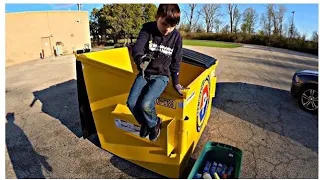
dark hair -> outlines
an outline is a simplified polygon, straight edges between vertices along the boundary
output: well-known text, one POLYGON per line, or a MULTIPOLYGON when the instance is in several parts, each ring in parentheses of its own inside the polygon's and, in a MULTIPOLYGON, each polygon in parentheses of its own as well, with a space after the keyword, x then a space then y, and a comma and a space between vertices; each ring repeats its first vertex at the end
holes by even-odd
POLYGON ((178 5, 179 4, 160 4, 157 11, 156 18, 160 18, 159 17, 165 18, 165 20, 169 25, 174 26, 178 24, 179 24, 180 20, 180 9, 178 5))

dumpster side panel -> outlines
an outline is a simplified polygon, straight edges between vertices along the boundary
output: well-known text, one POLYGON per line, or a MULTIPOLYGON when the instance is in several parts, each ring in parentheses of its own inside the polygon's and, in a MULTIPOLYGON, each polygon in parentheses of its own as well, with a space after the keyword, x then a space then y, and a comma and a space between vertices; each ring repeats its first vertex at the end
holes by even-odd
POLYGON ((181 86, 188 87, 199 75, 205 71, 205 69, 201 67, 196 66, 188 64, 189 63, 181 63, 181 69, 179 78, 181 86))
POLYGON ((133 73, 130 73, 110 68, 99 68, 99 66, 95 65, 88 64, 84 64, 84 70, 83 68, 85 79, 86 85, 89 96, 90 103, 92 104, 104 99, 113 97, 128 93, 134 80, 134 76, 130 75, 133 73))
MULTIPOLYGON (((188 95, 184 101, 184 105, 183 117, 187 117, 190 119, 183 121, 181 129, 183 129, 183 133, 184 137, 181 137, 181 153, 183 154, 187 152, 187 148, 194 144, 196 145, 198 142, 210 117, 211 112, 212 100, 213 96, 214 98, 216 83, 216 79, 215 75, 211 76, 212 71, 216 71, 215 70, 217 63, 204 71, 198 78, 189 85, 188 95)), ((192 151, 197 147, 195 145, 192 151)))
POLYGON ((91 62, 97 62, 102 64, 105 66, 109 66, 113 68, 122 70, 130 72, 133 72, 133 67, 131 63, 129 52, 127 48, 116 48, 114 49, 106 50, 98 52, 94 52, 86 54, 86 56, 82 58, 90 61, 91 62))

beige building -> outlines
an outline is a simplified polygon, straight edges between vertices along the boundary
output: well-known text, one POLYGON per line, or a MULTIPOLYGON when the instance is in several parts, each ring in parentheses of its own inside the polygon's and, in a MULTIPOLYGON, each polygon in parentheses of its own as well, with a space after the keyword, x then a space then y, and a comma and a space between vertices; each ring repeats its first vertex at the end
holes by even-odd
POLYGON ((6 66, 42 58, 43 56, 45 58, 61 54, 70 54, 77 50, 87 47, 91 48, 90 36, 90 32, 88 12, 82 11, 50 11, 46 12, 32 12, 10 13, 6 13, 5 27, 6 47, 5 45, 6 66))

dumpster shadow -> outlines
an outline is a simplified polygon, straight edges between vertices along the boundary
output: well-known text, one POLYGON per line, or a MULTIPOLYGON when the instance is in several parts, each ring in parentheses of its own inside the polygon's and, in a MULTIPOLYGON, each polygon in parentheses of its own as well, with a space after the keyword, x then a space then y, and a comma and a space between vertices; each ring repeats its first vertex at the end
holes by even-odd
POLYGON ((287 137, 295 141, 316 152, 318 152, 318 115, 314 115, 304 111, 299 106, 297 100, 292 97, 289 91, 251 84, 232 82, 226 82, 224 83, 217 83, 216 96, 213 101, 213 106, 220 110, 258 126, 268 131, 277 133, 282 136, 287 137))
POLYGON ((7 113, 6 117, 7 121, 5 126, 6 134, 5 139, 7 151, 13 167, 13 169, 18 179, 30 178, 32 179, 45 178, 42 171, 42 167, 47 171, 51 172, 52 168, 47 161, 47 157, 39 154, 33 148, 31 143, 26 135, 20 127, 14 123, 15 119, 14 113, 7 113))
POLYGON ((186 163, 185 169, 183 171, 180 177, 178 178, 181 179, 187 179, 196 161, 197 160, 192 157, 195 156, 196 152, 196 148, 193 153, 192 150, 194 147, 194 143, 193 141, 187 152, 182 162, 182 163, 186 163))
MULTIPOLYGON (((77 80, 73 79, 59 84, 54 85, 42 90, 33 92, 34 98, 29 107, 33 107, 36 101, 40 101, 42 104, 42 111, 58 120, 79 138, 83 136, 81 124, 80 115, 78 104, 77 85, 77 80)), ((87 139, 100 148, 100 144, 97 135, 92 135, 87 139)))
POLYGON ((179 179, 187 179, 196 161, 196 159, 192 157, 190 157, 186 166, 186 167, 181 176, 179 179))
POLYGON ((47 114, 57 119, 79 138, 82 137, 82 131, 81 127, 80 116, 78 107, 77 86, 77 81, 73 79, 59 84, 57 84, 49 87, 40 91, 33 91, 34 99, 30 105, 31 108, 38 99, 42 104, 42 111, 47 114))
POLYGON ((114 156, 111 157, 110 161, 114 167, 115 167, 124 173, 136 179, 165 179, 167 178, 163 176, 153 172, 149 170, 139 166, 126 160, 114 155, 114 156))
MULTIPOLYGON (((129 176, 130 176, 137 179, 167 179, 167 177, 161 175, 144 168, 137 165, 119 157, 114 155, 110 160, 110 161, 115 167, 123 172, 129 176)), ((183 160, 182 159, 182 163, 186 163, 185 169, 183 171, 179 179, 187 179, 188 176, 196 160, 197 159, 195 159, 191 157, 192 153, 192 150, 194 146, 194 142, 193 142, 187 152, 183 160)))

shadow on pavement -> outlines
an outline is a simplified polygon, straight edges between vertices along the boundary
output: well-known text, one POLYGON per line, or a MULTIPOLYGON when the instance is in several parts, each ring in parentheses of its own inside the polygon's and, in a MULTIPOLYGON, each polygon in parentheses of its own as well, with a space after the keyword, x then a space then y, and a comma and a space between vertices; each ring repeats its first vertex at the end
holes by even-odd
POLYGON ((301 52, 285 49, 273 47, 258 45, 246 45, 242 47, 244 48, 253 49, 269 51, 282 53, 286 54, 299 56, 303 57, 314 58, 318 59, 318 56, 313 54, 309 54, 307 53, 301 52))
POLYGON ((47 157, 41 155, 36 152, 28 138, 21 128, 14 123, 15 118, 14 113, 9 113, 5 116, 7 120, 5 129, 6 131, 6 135, 5 139, 7 151, 17 178, 20 179, 30 178, 32 179, 45 178, 42 171, 42 166, 47 171, 51 172, 52 168, 47 161, 47 157))
MULTIPOLYGON (((166 179, 168 178, 163 176, 159 174, 158 174, 139 166, 128 161, 117 156, 113 156, 110 160, 110 161, 115 167, 123 172, 129 176, 130 176, 137 179, 166 179)), ((188 163, 182 174, 180 178, 185 179, 187 178, 196 160, 194 158, 190 158, 188 163)))
MULTIPOLYGON (((167 178, 144 168, 137 165, 128 161, 117 156, 113 155, 110 160, 110 161, 114 167, 115 167, 127 175, 137 179, 162 179, 167 178)), ((121 178, 126 178, 124 177, 118 177, 121 178)))
POLYGON ((264 65, 273 68, 281 68, 292 71, 304 70, 305 69, 316 70, 318 66, 318 60, 308 60, 293 58, 281 57, 279 56, 267 55, 262 58, 254 57, 245 57, 241 55, 230 55, 230 57, 237 58, 241 59, 242 62, 248 64, 260 65, 264 65), (274 60, 272 60, 268 59, 270 58, 274 60))
MULTIPOLYGON (((113 156, 110 161, 114 166, 126 174, 134 178, 140 179, 141 178, 146 179, 144 178, 151 179, 149 178, 156 179, 166 179, 167 177, 161 175, 146 169, 130 162, 117 156, 113 156)), ((197 159, 192 158, 192 150, 194 146, 194 142, 192 144, 184 157, 184 158, 181 163, 183 164, 186 163, 186 167, 183 170, 179 178, 180 179, 187 179, 188 176, 196 160, 197 159)), ((158 162, 156 163, 160 163, 162 162, 158 162)))
MULTIPOLYGON (((40 91, 33 92, 34 98, 30 105, 31 108, 38 99, 42 104, 42 111, 58 120, 64 125, 73 133, 79 138, 83 136, 81 124, 78 104, 77 85, 77 81, 74 79, 58 84, 49 87, 40 91)), ((100 148, 100 143, 96 134, 94 134, 87 139, 100 148)))
POLYGON ((33 92, 34 98, 33 102, 29 105, 32 107, 34 103, 38 100, 42 103, 42 111, 47 114, 57 119, 78 137, 82 137, 82 132, 79 111, 78 107, 77 86, 77 82, 73 79, 47 88, 40 91, 33 92))
POLYGON ((300 109, 297 100, 292 97, 288 91, 251 84, 232 82, 226 82, 224 83, 217 83, 216 96, 213 101, 213 106, 227 113, 246 121, 258 126, 265 130, 277 133, 282 136, 287 137, 294 141, 298 142, 308 148, 318 153, 318 116, 311 114, 300 109))

